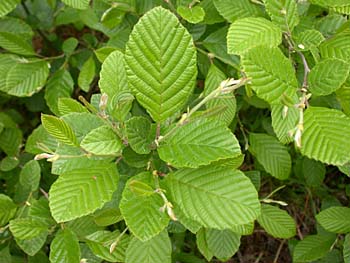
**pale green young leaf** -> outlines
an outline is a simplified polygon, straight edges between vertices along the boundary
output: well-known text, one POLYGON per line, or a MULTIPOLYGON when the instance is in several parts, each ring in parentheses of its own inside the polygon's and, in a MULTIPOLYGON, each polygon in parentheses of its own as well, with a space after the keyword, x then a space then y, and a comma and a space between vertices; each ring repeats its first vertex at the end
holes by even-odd
POLYGON ((71 98, 67 98, 63 97, 58 99, 57 107, 58 109, 59 115, 64 115, 75 112, 80 113, 88 113, 88 111, 82 104, 75 100, 71 98))
POLYGON ((271 112, 272 126, 277 137, 282 144, 287 144, 291 142, 293 142, 293 138, 290 134, 290 133, 296 126, 298 122, 299 114, 299 112, 297 108, 293 107, 288 107, 288 109, 286 115, 284 115, 285 107, 287 106, 281 105, 277 105, 277 104, 271 106, 271 112))
POLYGON ((182 212, 178 206, 175 206, 173 209, 177 219, 184 227, 192 233, 195 234, 199 231, 202 226, 200 223, 194 220, 189 218, 182 212))
POLYGON ((325 234, 327 235, 310 235, 306 237, 302 240, 298 242, 294 249, 293 254, 293 262, 311 262, 325 256, 330 249, 333 244, 335 240, 335 235, 325 234))
POLYGON ((199 119, 199 120, 177 127, 175 131, 162 141, 158 151, 160 158, 165 161, 176 167, 190 167, 195 168, 218 160, 236 157, 241 154, 240 146, 236 138, 226 126, 223 122, 207 119, 199 119))
POLYGON ((193 42, 190 35, 171 12, 161 7, 156 7, 143 16, 135 26, 131 34, 126 47, 125 57, 128 81, 130 86, 138 101, 150 114, 153 119, 157 122, 162 122, 180 110, 184 106, 192 92, 194 87, 197 73, 196 58, 196 54, 193 42))
POLYGON ((274 23, 278 25, 284 32, 292 32, 295 26, 298 25, 299 21, 298 10, 297 2, 294 0, 264 0, 266 10, 269 15, 274 23))
POLYGON ((91 131, 85 136, 80 145, 84 149, 89 152, 96 155, 116 155, 120 154, 123 145, 120 139, 113 130, 110 126, 105 125, 95 129, 91 131))
POLYGON ((6 195, 2 194, 0 194, 0 226, 2 226, 6 225, 9 221, 9 220, 13 218, 16 212, 17 208, 16 204, 13 202, 11 198, 6 195))
POLYGON ((67 5, 77 9, 87 9, 89 6, 90 0, 62 0, 62 2, 63 2, 67 5))
POLYGON ((11 95, 21 97, 30 96, 39 91, 44 85, 49 74, 49 65, 46 61, 42 60, 34 59, 28 59, 12 58, 12 65, 7 72, 8 73, 4 76, 6 80, 6 84, 4 87, 4 91, 11 95))
POLYGON ((78 144, 77 139, 71 127, 63 120, 54 116, 43 114, 42 113, 41 118, 42 124, 45 129, 51 136, 55 138, 61 142, 66 144, 68 145, 77 146, 78 144))
POLYGON ((0 3, 0 17, 2 17, 4 16, 13 10, 17 5, 20 1, 21 0, 2 0, 0 3))
POLYGON ((293 237, 296 233, 296 225, 293 219, 286 211, 279 208, 271 205, 263 204, 261 207, 261 214, 257 220, 261 226, 265 229, 266 232, 276 238, 282 238, 287 239, 293 237))
POLYGON ((201 253, 206 259, 208 261, 209 261, 213 258, 214 254, 213 253, 210 249, 206 238, 206 230, 205 228, 201 228, 196 234, 196 244, 198 248, 201 253))
POLYGON ((265 134, 249 133, 249 141, 250 145, 249 150, 256 158, 266 171, 274 177, 283 180, 287 179, 289 177, 291 170, 291 158, 288 152, 288 148, 281 144, 275 137, 265 134))
POLYGON ((41 176, 41 170, 40 166, 38 162, 34 160, 31 160, 25 164, 22 169, 20 174, 19 181, 21 185, 29 189, 30 193, 31 192, 38 190, 41 176))
POLYGON ((350 128, 350 118, 348 117, 340 111, 334 109, 330 109, 319 107, 309 107, 304 114, 304 130, 302 136, 302 146, 300 150, 302 154, 308 157, 322 162, 327 164, 340 165, 346 164, 350 159, 349 155, 350 149, 350 136, 348 132, 350 128))
POLYGON ((64 70, 66 69, 63 69, 56 71, 49 79, 46 85, 45 92, 45 98, 46 102, 50 109, 55 115, 59 115, 60 114, 59 110, 58 105, 60 98, 66 98, 70 97, 74 89, 74 82, 69 72, 70 71, 64 70))
POLYGON ((171 260, 172 248, 170 239, 166 231, 163 231, 158 235, 149 240, 143 242, 137 239, 138 238, 133 238, 128 247, 126 251, 126 257, 125 262, 128 263, 140 262, 145 263, 152 263, 156 262, 169 263, 173 262, 171 260))
POLYGON ((31 39, 23 39, 23 37, 16 34, 17 33, 9 32, 1 32, 0 30, 0 47, 1 47, 11 52, 16 54, 28 56, 32 56, 35 55, 35 50, 34 52, 33 47, 29 40, 31 39))
POLYGON ((214 0, 215 7, 216 7, 218 11, 227 21, 233 23, 237 18, 254 17, 260 16, 263 14, 261 9, 259 5, 253 3, 249 0, 214 0))
POLYGON ((350 220, 349 222, 350 214, 350 208, 346 207, 331 207, 322 211, 317 215, 316 216, 317 222, 326 230, 333 233, 346 233, 350 232, 350 220))
POLYGON ((267 19, 260 17, 255 18, 253 17, 250 17, 239 19, 232 23, 229 29, 227 36, 227 43, 228 53, 233 54, 241 55, 250 49, 259 46, 264 46, 273 48, 278 46, 282 41, 282 33, 279 27, 278 27, 267 19))
POLYGON ((113 192, 117 189, 119 178, 118 172, 114 163, 107 164, 88 168, 83 168, 64 173, 57 179, 51 187, 49 194, 50 207, 52 215, 57 222, 65 222, 88 214, 103 206, 106 202, 111 200, 113 192))
POLYGON ((110 232, 105 230, 103 231, 98 231, 86 237, 87 243, 89 247, 93 254, 102 259, 111 262, 125 262, 125 254, 128 246, 130 242, 130 237, 125 234, 121 237, 117 245, 112 253, 110 253, 110 247, 112 243, 116 241, 119 236, 120 238, 120 232, 117 230, 110 232))
POLYGON ((190 7, 181 5, 177 7, 177 11, 179 15, 187 21, 194 24, 197 23, 201 22, 204 19, 205 13, 204 9, 200 6, 197 5, 193 7, 190 7))
POLYGON ((13 220, 10 221, 10 230, 15 238, 20 239, 29 239, 34 238, 43 233, 48 233, 48 225, 43 220, 36 218, 32 218, 28 217, 26 218, 17 218, 13 220))
POLYGON ((271 104, 280 104, 281 97, 285 94, 290 97, 294 97, 296 91, 298 86, 297 80, 295 76, 295 72, 290 60, 286 58, 279 48, 257 47, 248 51, 242 58, 242 63, 243 69, 247 76, 251 78, 251 86, 258 96, 271 104))
POLYGON ((81 254, 79 245, 79 241, 75 234, 68 228, 59 231, 55 236, 50 246, 50 263, 59 263, 63 262, 68 263, 75 263, 80 262, 80 256, 81 254))
POLYGON ((19 239, 15 238, 15 240, 17 244, 24 252, 30 256, 34 256, 43 246, 45 243, 47 238, 48 232, 43 232, 35 237, 28 239, 19 239))
POLYGON ((138 116, 133 117, 126 122, 126 131, 128 142, 133 150, 137 153, 142 154, 147 154, 151 152, 151 145, 155 139, 155 129, 153 129, 149 120, 144 117, 138 116))
POLYGON ((238 250, 240 245, 240 238, 241 236, 239 234, 235 233, 228 229, 223 230, 211 229, 206 229, 205 232, 206 239, 208 246, 209 250, 213 253, 214 256, 222 261, 226 261, 230 259, 238 250))
POLYGON ((237 225, 249 223, 258 217, 260 210, 260 204, 258 198, 256 189, 248 178, 240 171, 231 169, 230 167, 218 166, 206 166, 196 169, 181 169, 168 175, 166 179, 168 190, 175 207, 178 206, 187 217, 198 222, 202 225, 208 228, 227 229, 237 225))
MULTIPOLYGON (((246 224, 236 225, 231 227, 230 230, 237 234, 242 235, 249 235, 253 234, 254 228, 254 222, 251 222, 246 224)), ((246 176, 246 173, 245 174, 246 176)))
POLYGON ((129 185, 129 187, 132 192, 141 196, 150 196, 154 194, 155 193, 155 189, 154 189, 149 185, 141 181, 137 180, 131 180, 128 185, 129 185))
POLYGON ((78 84, 81 89, 86 92, 88 92, 90 88, 90 84, 91 84, 95 76, 96 67, 95 62, 93 55, 86 60, 81 69, 79 75, 78 80, 78 84))
POLYGON ((347 234, 345 237, 345 238, 343 246, 343 251, 344 263, 350 263, 350 234, 347 234))
POLYGON ((346 80, 349 74, 350 69, 350 65, 346 62, 342 60, 329 58, 317 63, 315 67, 313 67, 309 74, 308 80, 309 82, 309 89, 312 94, 316 96, 323 96, 328 95, 332 93, 341 87, 341 86, 346 80))
POLYGON ((320 49, 321 57, 324 58, 336 58, 341 59, 350 63, 350 30, 346 30, 342 32, 331 37, 325 41, 320 45, 320 49))
POLYGON ((160 208, 165 204, 160 195, 156 194, 144 196, 134 192, 130 186, 130 184, 135 180, 142 182, 154 188, 154 180, 152 175, 148 172, 144 172, 132 177, 127 183, 124 189, 122 199, 120 203, 120 209, 126 223, 131 232, 141 241, 146 241, 157 235, 168 225, 169 217, 166 212, 160 211, 160 208))
MULTIPOLYGON (((223 106, 224 108, 223 112, 219 113, 220 114, 214 116, 213 118, 224 121, 228 126, 232 122, 235 116, 236 112, 236 99, 233 93, 222 95, 218 98, 210 100, 206 105, 207 109, 211 109, 219 106, 223 106)), ((209 69, 207 77, 205 83, 204 93, 206 96, 219 87, 220 83, 226 79, 226 75, 218 68, 213 64, 212 64, 209 69)))
POLYGON ((113 96, 108 104, 108 111, 110 115, 116 119, 121 122, 124 122, 127 118, 129 113, 132 108, 134 99, 135 99, 131 92, 124 90, 126 91, 121 91, 117 93, 113 96))

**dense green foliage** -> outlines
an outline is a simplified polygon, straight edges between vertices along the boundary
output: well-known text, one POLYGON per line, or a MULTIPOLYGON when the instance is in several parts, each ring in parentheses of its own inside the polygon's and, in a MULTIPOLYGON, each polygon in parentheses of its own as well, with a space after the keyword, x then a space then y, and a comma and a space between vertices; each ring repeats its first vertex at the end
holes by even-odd
POLYGON ((0 263, 22 262, 51 263, 105 262, 146 263, 259 262, 350 262, 350 75, 350 0, 119 0, 0 0, 0 263), (255 244, 261 238, 277 241, 272 250, 255 244))

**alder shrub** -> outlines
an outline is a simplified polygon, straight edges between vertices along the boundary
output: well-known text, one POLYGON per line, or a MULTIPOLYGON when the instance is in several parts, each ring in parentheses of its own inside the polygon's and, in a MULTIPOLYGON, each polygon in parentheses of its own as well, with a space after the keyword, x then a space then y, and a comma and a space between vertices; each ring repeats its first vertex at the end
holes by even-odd
POLYGON ((56 263, 101 262, 152 263, 189 262, 350 262, 350 210, 349 206, 350 146, 350 2, 346 0, 193 0, 93 0, 0 0, 0 158, 1 193, 0 198, 0 262, 51 262, 56 263), (253 244, 257 234, 278 242, 272 252, 253 244), (247 256, 247 248, 257 249, 247 256))

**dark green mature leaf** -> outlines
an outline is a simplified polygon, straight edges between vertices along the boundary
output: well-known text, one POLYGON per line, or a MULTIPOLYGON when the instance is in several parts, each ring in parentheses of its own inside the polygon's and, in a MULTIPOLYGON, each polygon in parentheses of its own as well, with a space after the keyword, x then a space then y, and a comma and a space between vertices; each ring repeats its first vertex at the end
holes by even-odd
POLYGON ((76 137, 72 129, 65 121, 54 116, 47 115, 42 113, 41 118, 42 124, 46 131, 52 136, 61 142, 66 144, 68 145, 77 146, 78 142, 76 137))
POLYGON ((24 165, 21 171, 19 180, 20 184, 30 191, 31 192, 38 190, 41 176, 41 170, 40 166, 38 162, 34 160, 31 160, 24 165))
POLYGON ((256 219, 260 212, 260 204, 258 200, 256 189, 248 178, 240 171, 231 169, 230 167, 218 166, 206 166, 196 169, 181 169, 168 175, 166 179, 167 184, 172 201, 181 209, 185 216, 198 222, 204 226, 210 228, 225 229, 233 227, 237 225, 248 223, 256 219))
POLYGON ((2 0, 0 4, 0 17, 4 16, 13 10, 17 5, 20 1, 21 0, 2 0))
POLYGON ((257 47, 248 51, 242 58, 242 65, 247 76, 251 78, 252 88, 257 94, 261 98, 272 104, 279 104, 283 93, 290 97, 294 97, 298 84, 295 76, 295 72, 289 59, 286 58, 279 48, 257 47))
POLYGON ((294 0, 282 0, 284 1, 276 0, 264 0, 266 10, 274 23, 278 25, 284 32, 292 32, 294 28, 299 22, 298 9, 297 2, 294 0))
POLYGON ((34 154, 39 154, 43 152, 44 150, 39 146, 43 145, 46 146, 44 147, 53 151, 57 148, 57 140, 50 135, 45 129, 42 125, 41 125, 37 127, 27 139, 25 150, 26 152, 34 154))
POLYGON ((222 230, 210 229, 206 229, 205 232, 206 239, 208 246, 209 250, 213 253, 214 256, 222 261, 226 261, 230 259, 238 250, 240 245, 240 235, 228 229, 222 230))
POLYGON ((161 196, 155 193, 152 195, 141 195, 133 190, 132 186, 130 186, 135 179, 154 188, 154 180, 152 175, 148 172, 144 172, 135 176, 128 181, 123 192, 123 196, 120 205, 121 212, 127 225, 133 234, 141 241, 146 241, 156 236, 168 225, 169 219, 168 215, 164 212, 160 212, 160 208, 165 204, 161 197, 161 196))
POLYGON ((127 249, 125 262, 128 263, 140 262, 147 263, 162 262, 167 263, 171 263, 171 256, 172 250, 171 241, 166 231, 162 231, 160 234, 147 241, 143 242, 135 238, 131 241, 127 249))
POLYGON ((62 69, 55 72, 48 81, 46 85, 45 92, 45 99, 47 104, 52 112, 56 115, 62 115, 59 110, 58 103, 59 105, 59 99, 62 98, 66 98, 70 97, 74 89, 74 82, 69 72, 70 71, 64 70, 66 69, 62 69))
POLYGON ((78 169, 62 174, 51 187, 50 192, 50 207, 52 215, 57 222, 65 222, 91 213, 97 209, 102 207, 104 203, 111 200, 113 193, 117 188, 119 177, 115 164, 111 163, 111 164, 102 165, 89 168, 84 168, 78 169))
POLYGON ((346 207, 331 207, 327 209, 320 212, 316 217, 317 220, 324 229, 330 232, 337 233, 346 233, 350 232, 350 220, 349 222, 350 214, 350 208, 346 207))
POLYGON ((338 59, 326 59, 316 64, 317 65, 310 71, 309 78, 309 86, 310 92, 314 95, 319 96, 323 96, 328 95, 340 88, 341 86, 346 80, 349 74, 350 69, 350 65, 346 62, 342 60, 338 59))
POLYGON ((350 151, 350 136, 348 132, 350 128, 350 118, 338 110, 322 108, 323 107, 309 107, 304 114, 304 130, 302 136, 302 142, 301 153, 308 157, 328 164, 339 165, 343 165, 350 161, 349 153, 350 151))
POLYGON ((90 88, 90 85, 93 80, 95 76, 96 67, 95 63, 94 58, 93 56, 90 56, 85 62, 82 67, 79 74, 78 80, 78 84, 81 89, 86 92, 88 92, 90 88))
POLYGON ((87 9, 89 5, 90 0, 62 0, 62 2, 63 2, 67 5, 77 9, 87 9))
POLYGON ((92 153, 96 155, 116 155, 120 154, 123 145, 120 139, 110 126, 105 125, 95 129, 89 132, 84 138, 81 143, 81 147, 87 151, 92 153))
POLYGON ((293 219, 286 211, 274 206, 263 204, 261 207, 261 214, 258 218, 259 223, 266 231, 268 233, 274 237, 279 238, 283 238, 287 239, 293 237, 296 233, 296 225, 293 219))
POLYGON ((128 80, 131 88, 140 104, 145 107, 152 117, 157 122, 162 122, 177 112, 187 101, 194 87, 197 72, 196 61, 196 54, 191 36, 172 13, 161 7, 156 7, 142 17, 138 23, 134 28, 126 47, 125 57, 128 80))
POLYGON ((158 150, 160 158, 165 161, 176 167, 190 167, 194 168, 205 165, 217 160, 231 158, 239 156, 241 153, 240 147, 237 140, 223 122, 207 119, 201 119, 196 121, 177 127, 175 131, 163 140, 158 150))
POLYGON ((262 11, 258 5, 252 3, 251 1, 247 0, 214 0, 214 3, 216 7, 219 12, 224 18, 230 22, 234 22, 236 19, 241 18, 254 16, 258 16, 262 15, 262 11))
POLYGON ((23 137, 21 129, 17 128, 4 128, 2 132, 0 134, 0 149, 2 149, 7 155, 11 156, 15 156, 19 151, 22 141, 22 137, 23 137))
POLYGON ((343 246, 343 253, 344 261, 345 263, 349 263, 350 261, 350 234, 347 234, 345 237, 344 243, 343 246))
POLYGON ((323 257, 323 256, 327 254, 335 240, 335 236, 333 235, 325 234, 327 235, 310 235, 306 237, 302 240, 298 242, 294 249, 293 254, 293 261, 296 262, 310 262, 323 257))
POLYGON ((80 262, 80 250, 78 238, 76 236, 68 227, 64 229, 59 231, 56 235, 51 244, 50 249, 50 262, 55 263, 59 263, 63 262, 70 263, 75 263, 80 262))
POLYGON ((289 177, 291 170, 291 158, 286 147, 281 144, 276 138, 269 135, 265 134, 250 133, 249 137, 249 141, 250 145, 249 150, 257 159, 267 172, 273 176, 281 180, 285 180, 289 177))
POLYGON ((16 212, 17 208, 17 207, 10 197, 6 196, 8 195, 0 194, 0 226, 3 226, 9 222, 9 220, 13 218, 16 212))
POLYGON ((241 55, 250 49, 259 46, 274 47, 278 47, 282 40, 282 32, 278 27, 268 20, 260 17, 256 18, 252 17, 247 18, 239 19, 232 23, 229 29, 227 36, 227 41, 228 53, 241 55))
POLYGON ((152 143, 155 139, 155 131, 152 127, 150 122, 147 118, 143 117, 139 116, 141 117, 133 117, 126 122, 126 132, 128 140, 128 142, 133 150, 137 153, 142 154, 147 154, 151 152, 151 145, 152 143))
POLYGON ((318 187, 322 185, 324 179, 326 174, 326 170, 325 165, 320 162, 311 159, 305 158, 304 157, 302 164, 303 174, 307 185, 311 187, 318 187))

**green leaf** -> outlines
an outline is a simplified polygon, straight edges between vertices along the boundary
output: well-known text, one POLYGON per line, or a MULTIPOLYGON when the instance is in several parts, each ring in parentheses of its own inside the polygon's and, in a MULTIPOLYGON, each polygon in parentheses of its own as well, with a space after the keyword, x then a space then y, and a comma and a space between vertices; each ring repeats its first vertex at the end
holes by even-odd
POLYGON ((158 262, 171 263, 171 258, 172 248, 170 239, 166 231, 162 231, 160 234, 147 241, 143 242, 135 238, 131 241, 127 249, 125 262, 128 263, 140 262, 145 263, 153 263, 158 262))
POLYGON ((70 6, 77 9, 86 9, 90 6, 89 5, 90 0, 62 0, 62 2, 69 6, 70 6))
POLYGON ((79 43, 78 39, 74 38, 75 37, 70 37, 63 42, 62 46, 62 50, 65 54, 66 56, 70 56, 74 51, 77 47, 79 43))
POLYGON ((122 91, 112 96, 111 101, 108 105, 108 111, 110 115, 116 119, 121 122, 124 122, 128 115, 133 105, 134 97, 129 91, 122 91))
POLYGON ((34 238, 43 233, 48 233, 48 226, 44 221, 37 218, 32 218, 29 217, 25 218, 18 218, 10 221, 10 230, 15 238, 20 239, 29 239, 34 238))
POLYGON ((66 228, 59 231, 55 236, 50 246, 50 262, 55 263, 59 263, 63 262, 68 263, 75 263, 80 262, 80 250, 78 238, 76 236, 70 229, 66 228))
POLYGON ((86 237, 87 241, 87 244, 93 253, 95 255, 104 260, 111 262, 125 262, 125 253, 129 244, 130 238, 127 234, 120 237, 120 232, 117 230, 113 232, 105 231, 99 231, 92 234, 86 237), (110 245, 118 239, 116 238, 120 238, 120 239, 112 254, 110 252, 110 245))
POLYGON ((55 115, 59 115, 60 113, 58 106, 59 100, 61 98, 69 98, 71 95, 74 89, 74 82, 69 72, 70 71, 64 70, 66 69, 63 69, 56 71, 48 81, 46 85, 45 92, 45 98, 46 102, 50 109, 55 115))
POLYGON ((124 58, 124 54, 119 51, 114 51, 106 58, 102 65, 100 75, 99 86, 102 93, 106 93, 110 100, 117 94, 121 91, 125 91, 129 90, 128 85, 125 68, 124 58))
POLYGON ((297 36, 296 43, 297 46, 299 50, 304 51, 312 50, 314 48, 318 47, 325 39, 321 32, 318 31, 313 29, 309 29, 311 30, 306 30, 301 33, 301 34, 297 36))
POLYGON ((344 32, 337 34, 323 42, 320 47, 320 51, 322 59, 323 58, 336 58, 341 59, 350 63, 350 30, 345 30, 344 32))
POLYGON ((217 160, 236 157, 241 154, 240 146, 237 140, 223 122, 205 119, 199 119, 199 120, 177 127, 174 132, 164 139, 158 149, 158 152, 161 159, 176 167, 190 167, 194 168, 205 165, 217 160))
POLYGON ((302 142, 301 153, 306 156, 324 163, 336 165, 343 165, 350 161, 349 153, 350 151, 350 136, 348 132, 350 128, 350 118, 345 115, 341 112, 337 110, 318 107, 309 107, 304 114, 304 130, 302 136, 302 142))
POLYGON ((13 10, 17 5, 20 1, 21 0, 2 0, 0 4, 0 17, 2 17, 4 16, 13 10))
POLYGON ((293 237, 296 233, 296 225, 293 219, 286 211, 274 206, 263 204, 261 207, 261 214, 258 218, 259 224, 271 235, 276 238, 282 238, 287 239, 293 237))
POLYGON ((184 106, 192 92, 194 87, 197 74, 196 58, 196 54, 193 42, 190 35, 171 12, 161 7, 156 7, 142 17, 133 29, 126 47, 125 56, 128 80, 132 90, 136 96, 138 101, 150 114, 153 119, 157 122, 162 122, 180 110, 184 106))
POLYGON ((213 24, 223 22, 225 21, 223 17, 220 15, 215 6, 213 0, 204 0, 199 3, 199 4, 203 9, 205 13, 205 15, 203 23, 208 24, 213 24))
POLYGON ((43 114, 42 113, 41 118, 42 124, 45 129, 50 135, 59 140, 59 141, 68 145, 77 146, 78 142, 76 137, 72 129, 65 121, 54 116, 43 114))
MULTIPOLYGON (((236 100, 233 94, 225 94, 227 95, 222 95, 218 98, 210 100, 205 106, 209 109, 214 108, 220 106, 224 106, 224 111, 220 113, 213 118, 224 121, 228 126, 232 122, 235 116, 236 112, 236 100)), ((220 83, 226 79, 226 75, 218 68, 213 64, 212 64, 209 69, 207 77, 205 83, 204 93, 206 96, 219 87, 220 83)))
POLYGON ((129 183, 129 187, 132 192, 137 194, 141 196, 150 196, 154 194, 155 192, 155 191, 152 187, 147 184, 137 180, 131 180, 129 183))
POLYGON ((110 126, 105 125, 95 129, 89 132, 84 138, 81 143, 81 147, 87 151, 93 154, 98 155, 116 155, 120 154, 123 145, 121 141, 110 126))
POLYGON ((41 176, 41 170, 40 166, 38 162, 34 160, 30 160, 30 161, 26 163, 23 167, 21 171, 19 180, 20 184, 30 191, 31 192, 38 190, 41 176))
POLYGON ((274 177, 283 180, 287 179, 289 177, 291 170, 291 158, 286 147, 279 142, 275 137, 265 134, 249 133, 249 141, 250 145, 249 150, 257 159, 259 163, 263 166, 266 171, 274 177))
POLYGON ((272 105, 271 110, 272 126, 277 137, 282 144, 287 144, 293 142, 293 138, 290 134, 290 133, 296 126, 298 122, 299 116, 299 111, 297 108, 293 107, 288 107, 287 113, 284 117, 284 111, 286 106, 282 105, 272 105))
POLYGON ((230 259, 238 250, 240 245, 240 235, 231 231, 227 229, 223 230, 211 229, 206 229, 205 234, 209 250, 212 252, 215 257, 222 261, 226 261, 230 259))
POLYGON ((91 84, 95 76, 95 72, 96 68, 94 59, 93 55, 86 60, 81 69, 79 75, 78 80, 78 84, 81 89, 86 92, 88 92, 90 88, 90 84, 91 84))
POLYGON ((119 208, 110 208, 106 207, 99 210, 94 213, 94 222, 99 226, 108 226, 116 223, 123 220, 123 218, 120 212, 119 208))
POLYGON ((227 41, 228 53, 242 55, 247 51, 255 47, 262 46, 271 47, 269 48, 278 47, 282 40, 282 32, 278 27, 268 20, 260 17, 256 18, 252 17, 247 18, 239 19, 232 23, 229 29, 227 36, 227 41))
POLYGON ((51 136, 45 129, 42 125, 41 125, 37 127, 27 139, 25 150, 26 152, 34 154, 39 154, 43 152, 43 151, 40 147, 40 145, 45 145, 45 148, 47 148, 53 151, 57 148, 57 143, 56 139, 51 136))
POLYGON ((324 165, 320 162, 311 159, 305 158, 303 158, 302 166, 303 172, 304 177, 307 185, 311 187, 320 187, 322 184, 326 174, 326 170, 324 165))
POLYGON ((6 154, 10 156, 14 156, 18 154, 20 148, 22 143, 22 137, 23 137, 21 129, 17 128, 5 128, 0 134, 0 149, 2 149, 6 154))
POLYGON ((271 104, 279 104, 283 93, 290 97, 294 97, 298 84, 295 76, 295 72, 290 60, 285 57, 279 48, 257 47, 248 51, 242 58, 242 64, 244 71, 251 79, 251 86, 258 96, 271 104))
POLYGON ((206 259, 207 261, 211 261, 211 260, 213 257, 214 256, 212 251, 210 250, 206 237, 206 229, 204 228, 202 228, 197 232, 196 237, 196 244, 198 248, 201 253, 206 259))
POLYGON ((19 36, 20 36, 24 39, 26 39, 31 40, 31 39, 34 35, 34 33, 30 25, 27 24, 24 20, 8 16, 7 16, 0 19, 0 32, 5 32, 14 33, 19 36))
POLYGON ((177 7, 177 11, 181 17, 185 19, 187 21, 194 24, 201 22, 204 19, 205 13, 204 9, 200 6, 197 6, 199 5, 193 7, 183 6, 182 5, 177 7))
POLYGON ((31 43, 28 39, 23 39, 23 37, 16 34, 12 32, 0 32, 0 47, 1 47, 13 53, 14 53, 27 56, 31 56, 35 55, 35 52, 31 43))
POLYGON ((232 23, 233 22, 237 19, 239 18, 260 16, 262 15, 262 11, 258 5, 252 3, 251 1, 247 0, 214 0, 214 2, 215 6, 221 15, 227 20, 232 23))
POLYGON ((187 217, 198 222, 205 227, 211 228, 224 229, 251 222, 260 214, 260 205, 255 187, 247 177, 240 171, 231 169, 230 167, 218 166, 206 166, 196 169, 181 169, 168 175, 166 179, 168 190, 175 207, 178 206, 187 217))
POLYGON ((16 242, 19 247, 27 254, 31 256, 33 256, 42 248, 46 241, 48 233, 46 232, 44 232, 35 237, 30 239, 15 239, 16 242))
POLYGON ((6 196, 8 195, 0 194, 0 226, 2 226, 6 225, 9 221, 9 220, 13 218, 16 212, 17 208, 17 207, 10 197, 6 196))
POLYGON ((9 68, 5 77, 6 81, 6 85, 3 86, 3 91, 4 91, 11 95, 21 97, 30 96, 39 91, 44 85, 48 76, 49 72, 49 65, 46 61, 42 60, 35 59, 13 58, 12 61, 13 64, 9 68))
MULTIPOLYGON (((9 171, 15 168, 19 164, 20 160, 16 157, 7 156, 1 160, 0 163, 0 171, 9 171)), ((1 134, 1 129, 0 132, 1 134)))
POLYGON ((350 261, 350 234, 347 234, 345 237, 344 243, 343 246, 343 253, 344 261, 345 263, 349 263, 350 261))
POLYGON ((139 116, 141 117, 133 117, 126 122, 126 132, 128 140, 128 142, 133 150, 137 153, 142 154, 147 154, 151 152, 151 145, 155 139, 155 134, 154 130, 151 125, 150 121, 144 117, 139 116))
POLYGON ((165 204, 159 194, 148 195, 144 196, 134 192, 131 185, 133 181, 137 180, 154 188, 154 180, 152 175, 148 172, 145 172, 133 177, 128 181, 124 189, 121 202, 120 203, 120 210, 128 227, 137 238, 142 241, 146 241, 156 236, 168 225, 169 219, 168 215, 164 212, 160 212, 160 208, 165 204))
POLYGON ((350 65, 343 60, 335 59, 326 59, 316 64, 316 66, 310 71, 308 79, 309 81, 309 89, 312 94, 318 96, 323 96, 328 95, 332 93, 341 87, 341 86, 346 80, 349 74, 350 70, 350 65))
POLYGON ((266 10, 269 15, 274 23, 278 25, 284 32, 292 32, 295 26, 298 25, 299 21, 298 10, 297 2, 294 0, 282 0, 284 1, 276 0, 264 0, 266 10))
POLYGON ((317 222, 326 230, 333 233, 346 233, 350 232, 350 220, 349 222, 350 214, 350 208, 346 207, 331 207, 322 211, 317 215, 316 216, 317 222))
POLYGON ((293 262, 310 262, 316 260, 325 256, 330 249, 333 244, 335 240, 335 236, 333 235, 309 235, 302 240, 298 242, 294 249, 293 254, 293 262))
POLYGON ((88 111, 82 104, 75 100, 71 98, 59 98, 58 101, 57 107, 60 115, 64 115, 75 112, 80 113, 88 113, 88 111))
POLYGON ((115 164, 111 163, 111 164, 102 165, 89 168, 83 168, 71 171, 61 175, 54 183, 51 187, 50 192, 50 207, 52 215, 57 222, 65 222, 91 213, 97 209, 102 207, 104 203, 111 200, 113 193, 117 188, 119 177, 115 164))

